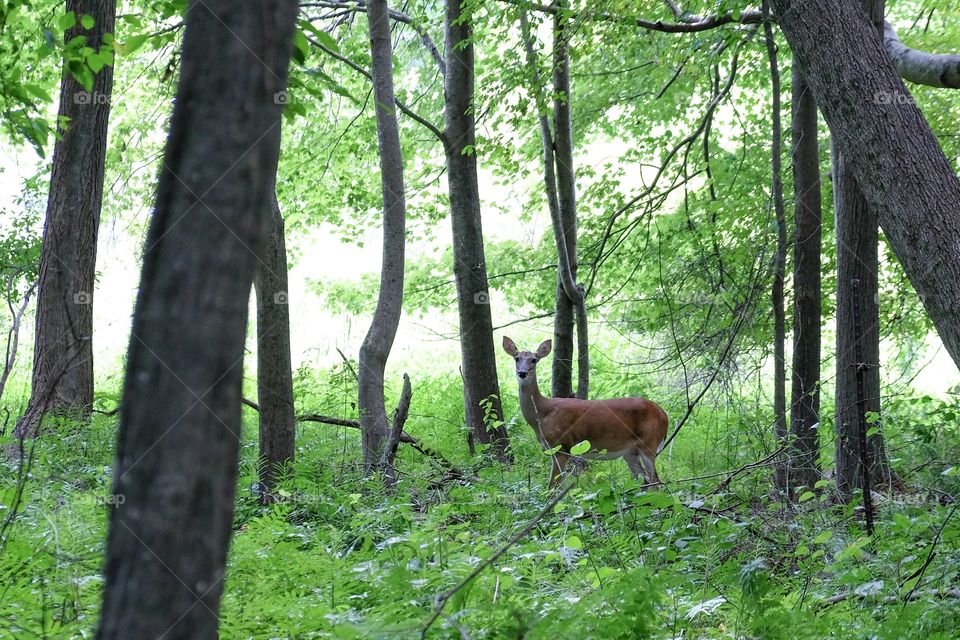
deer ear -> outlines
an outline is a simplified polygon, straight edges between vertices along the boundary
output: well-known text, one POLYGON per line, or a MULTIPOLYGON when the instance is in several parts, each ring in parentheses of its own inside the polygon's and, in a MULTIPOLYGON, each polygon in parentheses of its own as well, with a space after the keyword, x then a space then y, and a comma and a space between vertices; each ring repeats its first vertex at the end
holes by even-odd
POLYGON ((537 350, 536 355, 539 360, 545 357, 551 352, 552 346, 552 341, 548 339, 541 343, 537 350))
POLYGON ((519 352, 517 347, 513 341, 513 340, 506 336, 504 336, 502 342, 504 351, 513 357, 517 356, 519 352))

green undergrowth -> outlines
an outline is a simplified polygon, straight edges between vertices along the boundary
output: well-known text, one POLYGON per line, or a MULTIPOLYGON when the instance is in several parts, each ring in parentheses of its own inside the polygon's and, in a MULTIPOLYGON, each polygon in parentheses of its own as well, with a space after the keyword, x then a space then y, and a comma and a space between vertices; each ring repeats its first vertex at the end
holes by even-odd
MULTIPOLYGON (((246 409, 234 533, 221 612, 221 638, 418 638, 441 602, 442 612, 426 633, 427 638, 946 638, 959 636, 960 600, 940 592, 958 585, 960 520, 944 496, 960 492, 960 480, 947 461, 957 457, 955 423, 949 420, 950 404, 908 398, 890 405, 889 417, 923 414, 928 430, 916 435, 890 433, 895 465, 914 488, 906 493, 878 496, 875 536, 865 535, 859 505, 834 505, 828 479, 786 508, 771 495, 769 467, 747 468, 725 486, 726 471, 763 458, 764 450, 739 437, 743 425, 706 408, 659 461, 666 489, 643 491, 622 462, 597 462, 573 481, 573 488, 516 543, 469 582, 466 578, 542 512, 554 495, 545 489, 548 462, 526 424, 508 421, 515 460, 508 468, 467 450, 457 380, 417 380, 408 430, 463 472, 457 479, 440 463, 404 445, 399 454, 400 484, 390 492, 378 478, 363 479, 358 463, 360 438, 354 430, 305 422, 298 431, 297 463, 279 484, 283 502, 262 507, 253 492, 256 479, 256 414, 246 409)), ((89 427, 66 422, 50 424, 34 448, 31 469, 19 495, 18 466, 3 463, 0 515, 9 520, 0 551, 0 638, 91 638, 97 621, 116 418, 97 415, 89 427)), ((303 399, 304 410, 342 415, 336 381, 324 377, 303 399)), ((302 371, 298 385, 309 386, 309 376, 302 371)), ((507 415, 515 415, 516 406, 507 400, 507 415)))

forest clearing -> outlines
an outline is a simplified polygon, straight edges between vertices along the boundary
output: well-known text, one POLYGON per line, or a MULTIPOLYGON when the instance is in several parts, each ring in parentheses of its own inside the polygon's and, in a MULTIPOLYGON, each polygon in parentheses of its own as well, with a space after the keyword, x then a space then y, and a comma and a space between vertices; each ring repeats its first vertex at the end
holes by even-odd
POLYGON ((262 0, 1 0, 0 37, 0 638, 140 639, 485 638, 960 638, 960 7, 954 0, 262 0))

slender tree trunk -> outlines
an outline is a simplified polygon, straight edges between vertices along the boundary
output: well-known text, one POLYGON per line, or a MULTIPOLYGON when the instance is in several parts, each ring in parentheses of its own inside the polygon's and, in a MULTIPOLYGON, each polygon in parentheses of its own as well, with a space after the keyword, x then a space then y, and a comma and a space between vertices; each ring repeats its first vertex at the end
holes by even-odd
MULTIPOLYGON (((114 70, 109 64, 95 74, 91 91, 86 91, 65 68, 62 78, 58 118, 66 121, 55 144, 42 244, 37 304, 31 399, 24 415, 15 427, 14 434, 20 438, 36 436, 43 415, 48 411, 88 418, 93 404, 92 308, 95 275, 97 239, 101 211, 108 124, 114 70)), ((115 0, 68 0, 65 7, 77 17, 77 24, 65 33, 65 42, 79 36, 86 37, 88 46, 96 50, 102 48, 104 35, 114 33, 115 0), (94 24, 90 30, 81 27, 80 16, 93 16, 94 24)))
POLYGON ((274 190, 270 205, 270 225, 255 278, 257 309, 257 371, 259 414, 260 478, 263 502, 270 501, 277 473, 294 461, 296 424, 293 393, 288 295, 288 270, 284 231, 284 222, 274 190))
MULTIPOLYGON (((774 271, 771 295, 774 321, 774 430, 778 441, 787 441, 786 407, 785 346, 786 337, 784 287, 787 246, 787 235, 782 176, 782 144, 781 85, 776 43, 772 23, 768 20, 764 20, 765 39, 771 75, 772 113, 771 148, 772 194, 777 232, 776 250, 774 256, 774 271)), ((775 470, 775 483, 779 490, 788 492, 787 479, 787 470, 783 464, 778 464, 775 470)), ((764 2, 764 14, 769 17, 767 8, 764 2)))
POLYGON ((572 380, 573 372, 573 364, 575 324, 574 305, 567 295, 563 285, 563 275, 558 272, 555 296, 555 307, 553 341, 555 345, 552 356, 551 373, 551 393, 553 397, 574 397, 575 393, 572 380))
POLYGON ((792 129, 795 227, 794 244, 794 303, 791 414, 790 428, 792 445, 789 483, 791 487, 813 487, 821 476, 818 464, 819 444, 820 367, 821 347, 821 188, 819 154, 817 105, 798 67, 795 63, 792 72, 792 129))
POLYGON ((489 427, 487 418, 501 424, 503 414, 496 365, 482 228, 475 142, 474 84, 474 49, 470 14, 462 9, 462 0, 448 0, 446 5, 445 70, 445 145, 453 238, 454 272, 457 291, 466 419, 474 437, 482 443, 492 443, 498 459, 506 459, 509 441, 505 426, 489 427))
POLYGON ((587 398, 589 377, 588 340, 583 287, 575 282, 576 256, 576 225, 574 179, 572 168, 572 132, 569 114, 569 65, 567 37, 561 20, 554 23, 554 65, 562 67, 554 73, 555 90, 563 95, 554 102, 555 127, 559 126, 565 130, 555 136, 545 111, 546 104, 528 21, 525 14, 521 14, 522 35, 528 63, 534 76, 534 80, 542 143, 545 187, 558 257, 558 284, 554 330, 554 343, 552 373, 552 396, 557 397, 573 397, 572 382, 573 330, 577 326, 578 342, 578 397, 587 398), (557 171, 566 171, 564 200, 572 217, 564 218, 557 171), (556 160, 558 146, 564 147, 563 160, 556 160), (558 106, 563 113, 557 116, 558 106), (556 138, 566 138, 559 143, 556 138))
MULTIPOLYGON (((568 17, 561 11, 554 15, 553 79, 555 96, 553 113, 554 129, 553 159, 556 165, 556 186, 559 209, 559 225, 562 238, 558 238, 558 265, 557 310, 554 329, 553 396, 572 396, 572 323, 575 322, 577 330, 577 398, 587 399, 589 392, 589 349, 584 294, 584 289, 576 283, 578 265, 577 252, 577 225, 575 176, 573 153, 574 146, 570 104, 571 100, 568 17)), ((565 3, 561 1, 559 7, 564 8, 565 3)))
POLYGON ((371 0, 368 4, 368 14, 383 199, 383 248, 379 296, 371 325, 360 350, 358 396, 362 432, 365 473, 383 470, 389 481, 393 478, 392 462, 388 458, 387 446, 390 430, 384 402, 384 371, 400 320, 403 296, 406 209, 404 191, 403 164, 395 106, 392 72, 392 52, 388 6, 386 0, 371 0))
POLYGON ((106 555, 104 596, 98 639, 156 638, 201 640, 217 638, 218 613, 232 524, 240 434, 242 364, 250 289, 270 212, 270 190, 279 147, 280 102, 274 96, 284 88, 298 6, 291 0, 260 4, 209 0, 191 3, 187 13, 179 83, 150 230, 148 234, 128 356, 113 489, 116 508, 112 509, 106 555))
POLYGON ((960 363, 960 215, 960 182, 885 51, 875 25, 869 21, 862 8, 841 0, 770 0, 775 12, 834 138, 834 148, 844 153, 846 164, 878 216, 880 224, 955 363, 960 363))
MULTIPOLYGON (((860 466, 858 386, 855 346, 860 338, 863 346, 865 399, 863 410, 881 415, 881 383, 880 368, 878 222, 875 208, 870 206, 842 153, 834 148, 833 176, 837 248, 837 304, 836 445, 835 452, 837 489, 841 497, 849 500, 855 488, 862 488, 863 482, 860 466), (854 278, 860 281, 860 323, 864 336, 856 336, 854 310, 856 304, 851 283, 854 278)), ((877 487, 888 486, 892 478, 881 432, 868 437, 868 455, 872 484, 877 487)), ((862 4, 879 34, 883 34, 884 14, 884 0, 863 0, 862 4)))

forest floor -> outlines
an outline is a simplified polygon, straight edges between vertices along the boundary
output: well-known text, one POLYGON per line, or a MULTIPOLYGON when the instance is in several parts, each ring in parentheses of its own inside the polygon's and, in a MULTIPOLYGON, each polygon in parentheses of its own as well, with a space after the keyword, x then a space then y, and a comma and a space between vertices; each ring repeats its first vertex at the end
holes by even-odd
MULTIPOLYGON (((956 434, 934 433, 934 444, 904 439, 896 462, 912 489, 896 495, 877 493, 876 535, 866 536, 859 505, 835 505, 829 479, 786 506, 770 490, 770 466, 746 467, 729 482, 730 472, 767 456, 736 424, 714 415, 715 429, 692 423, 658 462, 666 485, 657 491, 643 490, 621 461, 594 463, 560 494, 545 489, 549 463, 526 424, 508 423, 516 462, 506 468, 480 453, 470 458, 458 422, 458 394, 452 381, 420 382, 406 429, 464 471, 457 479, 434 460, 402 444, 399 457, 400 483, 393 492, 359 472, 359 435, 353 430, 307 423, 299 427, 296 470, 282 481, 280 503, 261 506, 256 497, 256 414, 246 409, 233 539, 221 612, 221 638, 421 638, 450 638, 960 638, 960 516, 953 517, 960 478, 944 460, 956 459, 956 448, 941 447, 939 459, 926 460, 939 437, 955 444, 956 434), (524 533, 491 564, 484 564, 519 533, 524 533)), ((28 475, 9 461, 0 467, 0 638, 92 638, 99 610, 116 418, 96 414, 91 425, 52 424, 34 446, 28 475)))

